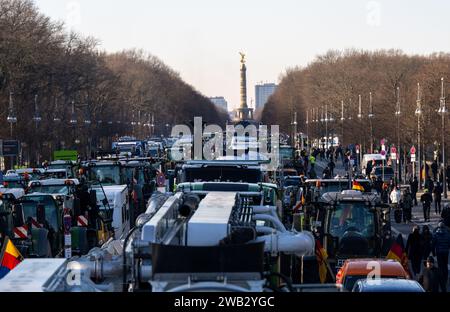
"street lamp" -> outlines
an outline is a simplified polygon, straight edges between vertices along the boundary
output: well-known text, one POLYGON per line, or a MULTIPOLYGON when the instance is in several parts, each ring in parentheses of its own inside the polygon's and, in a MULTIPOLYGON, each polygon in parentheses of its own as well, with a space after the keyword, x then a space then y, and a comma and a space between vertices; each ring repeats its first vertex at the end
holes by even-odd
POLYGON ((71 125, 76 125, 77 123, 77 117, 75 113, 75 105, 74 101, 72 101, 71 108, 72 110, 70 122, 71 125))
POLYGON ((328 106, 326 103, 325 108, 325 120, 324 118, 325 124, 325 133, 326 137, 325 148, 328 148, 329 146, 329 139, 328 126, 328 122, 331 120, 328 117, 328 106))
POLYGON ((421 133, 420 120, 422 113, 421 98, 421 94, 420 83, 418 83, 417 86, 417 105, 416 109, 415 114, 417 117, 417 127, 418 139, 417 137, 418 143, 418 179, 419 187, 421 190, 422 186, 421 181, 422 177, 421 170, 421 133))
POLYGON ((10 92, 9 105, 9 110, 7 118, 7 122, 10 123, 10 134, 12 140, 13 138, 13 124, 17 123, 17 117, 15 113, 13 102, 13 97, 14 93, 12 92, 10 92))
POLYGON ((165 124, 166 128, 168 137, 170 136, 169 130, 170 126, 167 122, 166 126, 165 124))
POLYGON ((362 170, 361 166, 362 154, 362 149, 363 151, 362 144, 363 146, 362 141, 363 141, 362 136, 362 132, 364 131, 361 131, 362 125, 362 116, 363 118, 362 109, 362 97, 363 96, 359 95, 359 102, 358 115, 357 115, 359 122, 360 137, 359 140, 360 144, 359 151, 357 149, 357 153, 359 153, 358 158, 358 168, 362 170))
POLYGON ((58 114, 58 100, 55 96, 55 108, 53 121, 56 123, 62 122, 61 121, 61 119, 58 114))
POLYGON ((443 186, 444 198, 447 198, 447 190, 446 175, 446 171, 445 164, 446 166, 445 149, 445 118, 448 112, 446 105, 445 91, 444 84, 444 78, 441 78, 441 90, 440 107, 438 111, 442 118, 442 127, 441 131, 442 137, 442 170, 443 182, 442 180, 443 186))
POLYGON ((401 114, 400 97, 400 87, 397 87, 396 92, 397 99, 396 106, 396 110, 395 114, 397 118, 397 146, 398 150, 396 155, 397 161, 396 172, 398 180, 399 181, 401 180, 399 167, 400 163, 400 156, 401 152, 400 143, 400 118, 401 114))
POLYGON ((344 102, 342 99, 341 104, 341 118, 342 134, 342 145, 344 142, 344 123, 345 119, 344 114, 344 102))
POLYGON ((297 124, 298 126, 297 117, 297 112, 294 113, 294 118, 292 124, 291 124, 293 128, 292 127, 293 133, 293 142, 294 148, 297 148, 297 124))
POLYGON ((370 150, 372 154, 374 151, 373 125, 374 112, 373 111, 373 103, 372 92, 370 92, 369 95, 369 114, 368 116, 370 124, 370 150))
MULTIPOLYGON (((42 119, 39 113, 38 106, 38 96, 36 93, 34 100, 35 109, 35 113, 33 119, 35 123, 36 130, 38 129, 38 126, 42 119)), ((39 146, 40 146, 38 142, 39 142, 39 140, 35 140, 38 141, 35 143, 37 143, 35 151, 36 153, 36 163, 39 163, 39 146)), ((36 135, 38 134, 37 131, 36 131, 36 135)))
POLYGON ((37 99, 38 101, 38 95, 35 95, 34 103, 35 105, 35 116, 34 114, 33 120, 35 121, 36 129, 37 129, 39 123, 41 122, 42 118, 40 116, 38 108, 38 104, 37 99))
MULTIPOLYGON (((306 113, 306 139, 307 141, 306 148, 309 144, 309 110, 307 110, 306 113)), ((303 149, 303 146, 302 147, 303 149)))

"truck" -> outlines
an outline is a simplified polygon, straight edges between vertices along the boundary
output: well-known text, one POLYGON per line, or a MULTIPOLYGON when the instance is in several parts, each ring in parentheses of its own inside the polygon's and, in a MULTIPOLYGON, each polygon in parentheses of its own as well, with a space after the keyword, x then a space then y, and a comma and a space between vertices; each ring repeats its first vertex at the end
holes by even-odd
MULTIPOLYGON (((50 263, 43 279, 32 284, 39 290, 49 292, 115 292, 120 291, 143 292, 210 291, 256 292, 271 291, 295 291, 288 274, 301 274, 289 271, 292 266, 281 264, 281 258, 304 257, 314 257, 315 240, 311 233, 291 231, 285 228, 276 216, 274 207, 248 203, 246 192, 209 192, 202 196, 186 191, 173 194, 154 194, 145 213, 136 220, 137 227, 130 231, 123 240, 111 240, 102 247, 91 250, 88 255, 72 259, 62 263, 50 263), (77 274, 80 278, 76 285, 67 283, 67 276, 77 274)), ((33 262, 27 261, 15 268, 11 275, 0 282, 0 290, 6 289, 11 282, 11 278, 18 280, 23 279, 23 275, 33 262)))

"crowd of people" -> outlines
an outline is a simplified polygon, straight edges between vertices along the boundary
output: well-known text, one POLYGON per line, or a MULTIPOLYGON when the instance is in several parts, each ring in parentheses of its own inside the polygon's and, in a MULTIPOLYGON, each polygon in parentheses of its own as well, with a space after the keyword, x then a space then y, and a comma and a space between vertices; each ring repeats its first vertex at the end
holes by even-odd
POLYGON ((444 223, 440 222, 436 230, 432 233, 427 225, 423 225, 422 230, 417 225, 413 227, 413 231, 408 237, 406 247, 406 252, 411 264, 411 270, 415 277, 422 285, 426 291, 438 292, 440 287, 442 292, 447 292, 448 270, 448 258, 450 247, 450 233, 444 223), (434 256, 437 260, 437 268, 435 264, 434 256))
POLYGON ((334 146, 318 148, 314 147, 309 150, 304 149, 297 153, 294 162, 294 166, 299 174, 312 179, 320 178, 327 179, 335 178, 335 169, 339 160, 341 162, 347 172, 352 166, 355 167, 357 163, 356 160, 356 151, 354 146, 343 147, 342 144, 336 147, 334 146), (324 170, 319 174, 316 170, 316 161, 325 161, 327 164, 324 170), (317 175, 321 174, 321 176, 317 175))

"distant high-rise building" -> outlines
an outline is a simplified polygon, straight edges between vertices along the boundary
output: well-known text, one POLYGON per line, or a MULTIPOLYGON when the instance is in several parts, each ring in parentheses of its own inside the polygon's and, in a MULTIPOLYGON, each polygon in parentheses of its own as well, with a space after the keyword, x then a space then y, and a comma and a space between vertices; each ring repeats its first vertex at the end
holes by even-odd
POLYGON ((267 102, 270 96, 274 94, 276 90, 277 86, 276 84, 272 83, 266 83, 264 84, 260 84, 255 86, 255 97, 256 101, 255 104, 255 108, 258 109, 263 108, 264 106, 267 102))
POLYGON ((224 97, 213 97, 209 98, 211 102, 212 102, 218 107, 226 111, 228 111, 228 104, 224 97))

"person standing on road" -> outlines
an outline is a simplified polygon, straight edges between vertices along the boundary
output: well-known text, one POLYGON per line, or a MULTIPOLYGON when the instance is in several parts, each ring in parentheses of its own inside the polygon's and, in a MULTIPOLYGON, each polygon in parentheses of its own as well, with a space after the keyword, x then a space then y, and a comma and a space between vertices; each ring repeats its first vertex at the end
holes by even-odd
POLYGON ((443 209, 441 215, 441 217, 445 226, 450 227, 450 205, 448 204, 446 204, 443 209))
POLYGON ((433 255, 437 256, 438 268, 441 274, 441 288, 443 292, 447 292, 448 272, 448 265, 450 246, 450 234, 446 228, 443 222, 440 222, 436 231, 433 236, 432 249, 433 255))
POLYGON ((432 234, 428 226, 426 225, 422 226, 421 240, 422 260, 427 260, 430 255, 432 248, 432 234))
POLYGON ((425 188, 429 190, 430 193, 433 193, 434 187, 434 183, 433 181, 429 176, 425 182, 425 188))
POLYGON ((407 224, 410 222, 411 222, 412 217, 412 213, 413 201, 411 194, 407 188, 404 192, 402 200, 403 218, 404 223, 407 224))
POLYGON ((428 189, 425 189, 425 193, 422 195, 420 200, 423 206, 424 222, 430 221, 430 212, 432 200, 432 196, 428 189))
POLYGON ((381 198, 383 203, 386 204, 389 202, 389 198, 388 187, 387 183, 382 183, 382 187, 381 198))
POLYGON ((414 275, 418 275, 421 271, 422 253, 422 248, 420 230, 418 226, 414 226, 411 234, 409 234, 406 245, 406 251, 408 258, 411 262, 412 267, 414 275))
POLYGON ((441 208, 442 192, 442 188, 440 182, 437 182, 436 186, 433 191, 434 195, 434 197, 435 211, 436 215, 441 213, 441 208))
POLYGON ((434 266, 434 260, 432 256, 428 257, 426 262, 426 266, 423 271, 418 278, 418 281, 423 287, 426 292, 439 292, 439 287, 441 278, 439 270, 434 266))
POLYGON ((438 165, 436 160, 434 160, 431 166, 431 168, 433 176, 433 180, 436 181, 437 181, 438 175, 437 177, 438 169, 438 165))
POLYGON ((333 160, 333 158, 332 156, 328 165, 328 166, 330 170, 331 176, 334 177, 334 174, 335 164, 333 160))
POLYGON ((446 172, 446 180, 448 187, 447 189, 450 189, 450 164, 448 167, 447 165, 446 172))
POLYGON ((417 200, 417 196, 418 188, 419 188, 417 176, 414 176, 413 180, 410 182, 411 192, 412 197, 414 201, 414 205, 417 206, 418 204, 417 200))
POLYGON ((396 210, 399 206, 401 198, 401 194, 399 189, 398 187, 394 187, 390 194, 390 199, 391 203, 396 210))
POLYGON ((323 170, 322 177, 324 179, 331 179, 331 171, 329 167, 327 167, 323 170))

